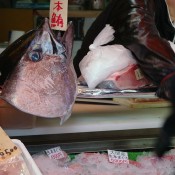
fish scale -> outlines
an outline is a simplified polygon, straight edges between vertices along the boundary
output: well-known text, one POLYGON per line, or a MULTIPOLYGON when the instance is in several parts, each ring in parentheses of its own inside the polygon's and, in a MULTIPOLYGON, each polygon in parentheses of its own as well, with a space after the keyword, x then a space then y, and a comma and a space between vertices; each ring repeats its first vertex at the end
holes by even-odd
MULTIPOLYGON (((49 24, 49 20, 46 18, 41 26, 32 33, 32 37, 28 33, 21 37, 16 42, 9 46, 5 52, 0 55, 0 68, 3 67, 3 63, 4 63, 8 60, 12 66, 6 74, 3 82, 2 80, 2 90, 1 97, 6 101, 18 109, 29 114, 33 115, 47 118, 51 118, 60 117, 61 121, 61 124, 70 117, 77 93, 77 83, 76 76, 72 61, 71 54, 72 49, 73 35, 73 25, 71 24, 69 25, 67 30, 60 41, 57 40, 57 37, 50 28, 49 24), (24 38, 29 41, 28 37, 31 38, 31 42, 21 47, 23 55, 17 56, 17 52, 10 57, 9 58, 10 53, 7 51, 10 51, 16 47, 20 47, 19 46, 18 42, 23 43, 21 40, 24 38), (13 56, 15 54, 15 63, 13 63, 13 56)), ((16 49, 20 52, 19 48, 16 49)))

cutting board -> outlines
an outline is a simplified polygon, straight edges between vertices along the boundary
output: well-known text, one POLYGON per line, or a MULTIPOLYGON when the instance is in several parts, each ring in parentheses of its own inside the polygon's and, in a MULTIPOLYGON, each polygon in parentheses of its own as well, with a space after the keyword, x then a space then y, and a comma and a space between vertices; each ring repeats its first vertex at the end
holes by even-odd
POLYGON ((131 108, 148 108, 163 107, 170 107, 171 105, 171 103, 170 102, 160 98, 113 98, 113 102, 114 101, 119 104, 122 105, 127 106, 131 108))

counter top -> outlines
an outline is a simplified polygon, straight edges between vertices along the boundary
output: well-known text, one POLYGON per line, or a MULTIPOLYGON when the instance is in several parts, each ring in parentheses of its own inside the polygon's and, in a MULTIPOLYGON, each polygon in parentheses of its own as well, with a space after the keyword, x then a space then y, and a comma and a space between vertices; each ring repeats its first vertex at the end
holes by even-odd
POLYGON ((28 129, 5 129, 6 133, 11 137, 20 136, 27 136, 57 134, 80 133, 90 132, 109 131, 113 131, 139 129, 156 129, 161 127, 164 120, 168 115, 170 111, 170 107, 154 108, 136 109, 128 108, 124 106, 116 105, 89 104, 83 104, 75 103, 71 117, 61 126, 59 118, 53 119, 37 118, 36 125, 34 128, 28 129))

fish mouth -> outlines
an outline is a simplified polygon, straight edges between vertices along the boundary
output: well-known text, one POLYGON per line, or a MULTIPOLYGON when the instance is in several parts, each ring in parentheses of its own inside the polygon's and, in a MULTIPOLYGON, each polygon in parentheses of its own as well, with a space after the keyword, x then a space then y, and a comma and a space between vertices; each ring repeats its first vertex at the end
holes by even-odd
MULTIPOLYGON (((38 29, 37 33, 36 31, 36 36, 30 45, 28 52, 35 52, 35 55, 39 55, 38 56, 42 54, 53 55, 59 55, 60 57, 64 57, 65 60, 66 56, 66 50, 65 46, 58 40, 55 34, 50 27, 48 18, 45 18, 45 19, 38 29)), ((37 61, 40 60, 39 58, 37 61)))

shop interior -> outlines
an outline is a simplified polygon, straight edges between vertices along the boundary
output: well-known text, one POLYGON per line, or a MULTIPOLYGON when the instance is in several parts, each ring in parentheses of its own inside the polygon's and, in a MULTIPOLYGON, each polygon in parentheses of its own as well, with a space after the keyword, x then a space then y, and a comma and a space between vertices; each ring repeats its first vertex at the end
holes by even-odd
MULTIPOLYGON (((123 151, 131 151, 136 152, 142 150, 149 151, 153 151, 157 137, 165 119, 171 111, 171 106, 166 100, 160 103, 156 103, 153 101, 149 103, 134 103, 130 100, 122 101, 123 98, 110 97, 103 99, 85 99, 77 98, 73 107, 71 117, 64 123, 60 125, 60 118, 44 118, 27 114, 20 111, 1 99, 0 104, 0 125, 11 139, 18 139, 22 141, 26 147, 30 154, 34 154, 52 147, 60 146, 65 152, 70 153, 93 152, 105 151, 109 149, 123 151)), ((37 27, 38 23, 44 18, 49 16, 49 0, 18 0, 1 0, 0 3, 0 53, 8 47, 13 31, 17 31, 26 32, 37 27)), ((103 8, 107 5, 108 1, 104 1, 102 7, 96 9, 92 5, 89 0, 85 0, 83 3, 75 4, 69 2, 68 11, 68 19, 74 23, 76 27, 72 55, 73 58, 80 47, 84 36, 91 25, 98 15, 102 12, 103 8)), ((172 19, 174 19, 175 15, 171 13, 172 19)), ((153 93, 150 97, 154 97, 153 93)), ((173 140, 173 144, 175 144, 175 140, 173 140)))

